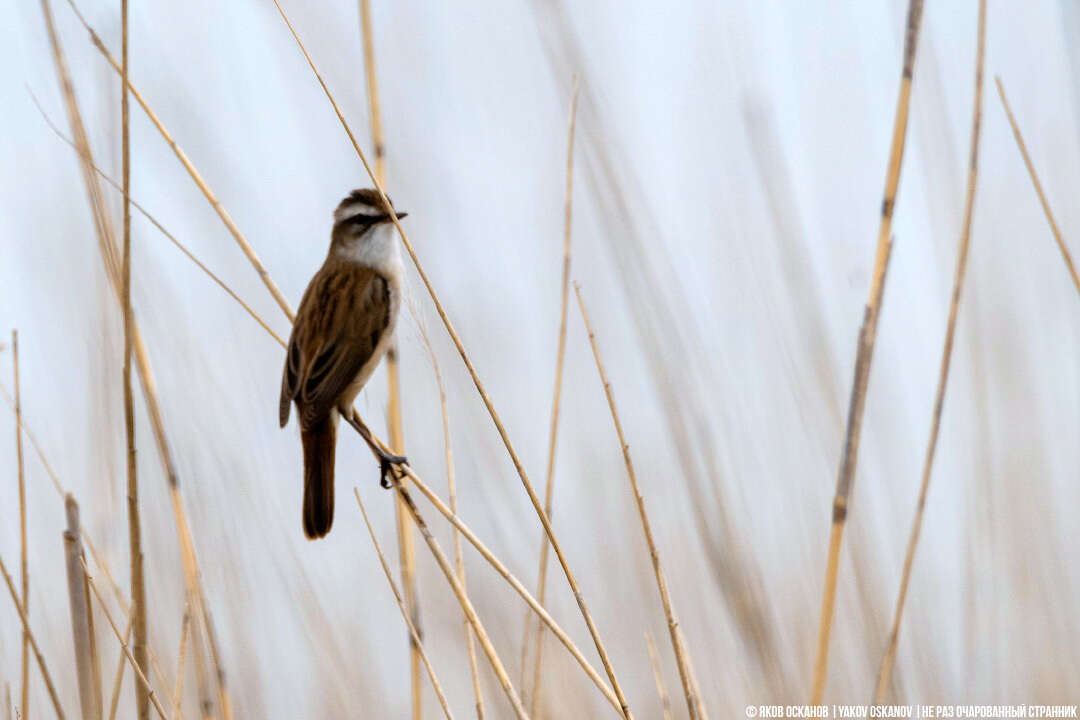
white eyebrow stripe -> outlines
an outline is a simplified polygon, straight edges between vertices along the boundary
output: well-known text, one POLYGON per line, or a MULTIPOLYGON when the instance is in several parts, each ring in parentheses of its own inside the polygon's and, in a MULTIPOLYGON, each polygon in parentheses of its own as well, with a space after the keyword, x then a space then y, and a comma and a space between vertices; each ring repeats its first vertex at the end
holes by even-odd
POLYGON ((354 201, 342 205, 334 211, 335 221, 340 222, 355 216, 378 217, 386 214, 379 209, 361 201, 354 201))

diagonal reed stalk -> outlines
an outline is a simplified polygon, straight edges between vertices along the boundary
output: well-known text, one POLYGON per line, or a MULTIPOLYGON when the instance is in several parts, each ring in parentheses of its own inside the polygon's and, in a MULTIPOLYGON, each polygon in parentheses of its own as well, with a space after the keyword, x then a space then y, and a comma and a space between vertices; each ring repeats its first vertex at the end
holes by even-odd
POLYGON ((1019 128, 1006 97, 1002 82, 999 76, 994 76, 1000 98, 1014 134, 1018 146, 1030 175, 1032 182, 1070 275, 1078 291, 1080 291, 1080 279, 1068 249, 1064 242, 1061 232, 1054 218, 1050 207, 1023 139, 1019 128))
MULTIPOLYGON (((13 581, 1 556, 0 557, 0 569, 21 622, 25 636, 35 656, 42 676, 45 683, 57 717, 62 720, 65 716, 60 705, 56 690, 42 655, 30 627, 24 606, 20 601, 13 581)), ((23 718, 27 716, 25 703, 22 707, 23 718)))
POLYGON ((906 599, 915 552, 921 530, 931 474, 939 433, 955 335, 959 307, 969 252, 977 174, 981 121, 986 15, 986 1, 979 0, 974 100, 963 226, 958 251, 949 309, 946 334, 940 364, 938 381, 932 415, 930 435, 926 450, 915 514, 910 531, 894 613, 893 621, 880 667, 873 702, 883 704, 895 661, 899 629, 906 599))
MULTIPOLYGON (((80 166, 89 198, 102 257, 110 282, 118 301, 122 301, 122 283, 120 262, 113 233, 96 173, 89 143, 48 0, 40 0, 73 137, 81 160, 80 166)), ((179 473, 170 448, 148 354, 136 322, 132 319, 130 337, 159 457, 166 475, 184 569, 185 584, 189 597, 198 601, 202 594, 200 572, 192 537, 179 487, 179 473)), ((231 720, 231 709, 222 668, 217 663, 219 701, 226 720, 231 720)), ((211 634, 210 620, 203 604, 199 601, 201 625, 206 633, 211 634)), ((114 67, 123 78, 123 68, 113 60, 114 67)), ((91 35, 103 50, 101 43, 91 29, 91 35)), ((77 15, 78 11, 73 3, 69 3, 77 15)), ((124 85, 131 89, 130 81, 124 85)))
POLYGON ((525 601, 572 655, 588 676, 606 697, 616 711, 623 712, 616 695, 606 684, 598 672, 592 667, 569 637, 523 585, 471 530, 410 468, 406 468, 406 472, 417 488, 436 508, 476 549, 525 601))
MULTIPOLYGON (((108 720, 114 720, 117 716, 120 694, 122 688, 126 658, 122 649, 118 659, 110 705, 110 711, 108 716, 108 720)), ((129 614, 126 629, 121 643, 126 645, 129 641, 131 636, 134 620, 134 616, 129 614)))
MULTIPOLYGON (((147 638, 148 626, 139 505, 131 364, 132 350, 133 315, 131 304, 131 238, 129 98, 127 83, 129 64, 128 0, 121 0, 122 54, 121 112, 122 132, 123 241, 121 305, 124 321, 123 388, 126 446, 127 497, 132 604, 134 612, 133 631, 134 635, 133 656, 140 667, 148 667, 147 638)), ((146 688, 136 682, 135 687, 137 715, 140 720, 149 720, 149 698, 146 688)))
MULTIPOLYGON (((29 580, 27 554, 27 520, 22 432, 21 398, 19 365, 18 336, 17 330, 12 330, 12 349, 14 384, 14 410, 16 421, 17 476, 19 503, 20 563, 21 595, 23 607, 29 608, 29 580)), ((25 718, 28 714, 29 692, 29 631, 25 629, 22 636, 21 657, 21 712, 25 718)))
MULTIPOLYGON (((417 632, 415 638, 410 636, 410 667, 413 720, 422 720, 422 706, 420 667, 421 659, 417 643, 422 642, 423 634, 417 590, 415 542, 407 512, 400 498, 395 495, 395 511, 399 550, 399 559, 406 606, 417 632)), ((375 171, 380 184, 385 184, 385 146, 375 64, 375 57, 370 0, 360 0, 359 8, 372 141, 375 151, 375 171)), ((397 342, 395 337, 386 353, 385 362, 388 384, 387 425, 391 451, 397 455, 405 455, 402 412, 401 385, 397 342)))
POLYGON ((91 589, 107 619, 117 639, 121 644, 121 649, 135 672, 137 678, 148 694, 149 701, 153 706, 162 720, 167 720, 165 713, 146 676, 142 667, 136 661, 127 643, 123 638, 99 592, 83 561, 84 570, 91 589))
MULTIPOLYGON (((132 95, 140 105, 149 118, 188 171, 190 175, 218 213, 259 274, 263 282, 278 301, 279 305, 290 320, 294 317, 294 313, 286 300, 277 293, 275 285, 251 246, 244 238, 223 208, 185 154, 179 147, 156 115, 141 95, 129 80, 128 87, 132 95)), ((450 323, 443 307, 434 292, 426 275, 416 259, 415 252, 412 248, 411 243, 404 234, 394 215, 396 226, 429 292, 432 296, 437 309, 443 322, 455 343, 481 394, 495 423, 517 469, 533 502, 534 508, 538 510, 541 520, 546 526, 546 531, 556 550, 557 555, 561 555, 561 550, 552 536, 552 532, 546 516, 542 514, 542 508, 538 507, 539 503, 518 458, 512 447, 509 443, 509 439, 504 428, 487 395, 461 343, 460 339, 450 323)), ((108 51, 94 30, 86 22, 72 1, 68 0, 70 5, 81 23, 90 36, 93 44, 118 73, 119 65, 108 51)), ((339 109, 323 83, 323 87, 350 137, 354 147, 376 185, 377 190, 383 191, 371 172, 365 157, 356 142, 339 109)), ((591 616, 588 615, 579 591, 577 589, 576 582, 572 582, 571 587, 585 616, 595 641, 599 639, 595 633, 595 625, 591 623, 591 616)), ((620 712, 624 712, 625 702, 618 699, 612 691, 604 686, 602 681, 598 684, 620 712)), ((576 652, 576 656, 579 660, 579 664, 584 663, 583 668, 589 665, 575 648, 571 652, 576 652)), ((548 617, 548 626, 554 633, 557 626, 552 627, 555 622, 548 617)), ((414 482, 419 479, 410 469, 409 476, 414 482)), ((463 532, 470 541, 475 541, 475 537, 463 532)), ((610 664, 605 662, 605 668, 611 675, 610 664)), ((193 644, 199 639, 199 635, 192 635, 193 644)), ((569 572, 564 560, 562 561, 564 571, 569 572)), ((601 651, 601 658, 606 660, 606 652, 601 651)), ((559 633, 569 641, 567 636, 560 629, 559 633)), ((306 51, 301 44, 301 49, 307 58, 306 51)), ((489 554, 488 558, 490 563, 493 557, 489 554)), ((200 661, 197 653, 196 653, 196 662, 200 661)), ((321 81, 321 77, 316 73, 317 78, 321 81)), ((449 515, 449 509, 445 512, 449 515)), ((382 196, 385 198, 385 192, 382 196)))
POLYGON ((702 702, 692 688, 688 668, 688 654, 678 633, 679 624, 677 620, 646 511, 643 497, 637 479, 620 419, 616 409, 613 392, 600 356, 594 333, 583 299, 580 285, 575 282, 574 288, 579 307, 606 397, 622 452, 629 480, 634 496, 650 556, 676 659, 690 720, 700 720, 702 702))
MULTIPOLYGON (((408 491, 402 484, 396 473, 390 473, 394 486, 405 502, 412 519, 436 560, 476 633, 478 640, 510 703, 518 720, 528 720, 529 717, 489 637, 472 604, 456 576, 449 560, 426 525, 408 491)), ((418 480, 413 476, 414 484, 418 480)))
MULTIPOLYGON (((131 607, 115 580, 105 559, 98 551, 85 526, 79 525, 80 535, 96 565, 100 568, 109 584, 118 605, 130 622, 133 618, 131 607)), ((22 418, 20 424, 22 432, 30 442, 58 495, 64 500, 71 495, 61 484, 59 478, 47 458, 33 430, 22 418)), ((151 665, 158 676, 158 681, 164 684, 164 679, 158 666, 158 661, 151 645, 147 646, 151 665)), ((5 386, 0 382, 0 397, 14 409, 14 400, 5 386)))
POLYGON ((412 647, 416 648, 420 656, 447 720, 452 720, 453 716, 450 710, 441 686, 423 646, 422 640, 411 618, 410 613, 404 602, 402 595, 393 579, 392 574, 379 545, 364 506, 360 498, 358 491, 354 486, 354 493, 382 568, 393 593, 397 604, 408 628, 412 641, 412 647))
MULTIPOLYGON (((456 478, 448 411, 446 390, 437 357, 423 323, 418 320, 417 324, 432 364, 439 394, 444 443, 444 453, 447 477, 448 493, 451 511, 457 514, 456 478)), ((468 659, 477 716, 478 720, 485 720, 483 695, 480 685, 478 664, 472 627, 465 615, 463 620, 468 659)), ((463 551, 460 533, 454 527, 453 532, 453 543, 456 573, 463 590, 467 590, 463 551)))
POLYGON ((273 0, 277 9, 329 100, 364 167, 386 207, 390 209, 390 216, 415 267, 447 331, 454 343, 492 419, 560 563, 601 659, 614 691, 619 699, 622 712, 626 720, 632 720, 632 715, 594 621, 566 558, 520 459, 498 414, 460 338, 421 264, 413 246, 388 200, 384 190, 374 173, 336 101, 278 1, 273 0))
POLYGON ((672 720, 671 706, 669 697, 663 682, 662 673, 658 653, 651 635, 647 630, 645 634, 646 645, 653 673, 658 695, 661 701, 663 713, 663 720, 672 720))
MULTIPOLYGON (((212 271, 138 202, 124 191, 121 185, 96 165, 92 163, 92 168, 100 178, 104 180, 130 202, 130 204, 207 276, 244 309, 252 318, 284 348, 287 344, 267 323, 263 318, 242 299, 222 280, 212 271)), ((60 130, 44 110, 35 95, 30 91, 31 98, 46 123, 58 137, 77 151, 75 143, 60 130)))
POLYGON ((906 137, 914 65, 923 7, 923 0, 909 0, 904 47, 902 76, 895 116, 889 163, 887 171, 872 283, 859 336, 844 445, 833 505, 831 528, 815 660, 811 687, 810 704, 820 704, 826 680, 829 643, 835 598, 841 542, 846 519, 848 501, 855 474, 866 394, 886 273, 892 246, 891 227, 906 137))
MULTIPOLYGON (((544 512, 551 518, 554 486, 554 476, 565 352, 571 251, 574 139, 574 133, 578 103, 579 84, 576 75, 573 79, 568 126, 564 210, 563 254, 560 305, 560 316, 556 355, 556 365, 550 425, 544 503, 544 512)), ((540 692, 543 625, 537 621, 536 642, 534 657, 534 671, 530 711, 533 716, 537 715, 540 692)), ((546 583, 549 549, 546 537, 542 532, 540 542, 540 553, 537 586, 538 603, 544 605, 546 597, 546 583)), ((522 677, 521 686, 524 692, 527 655, 532 616, 528 611, 525 617, 522 645, 522 677)))
POLYGON ((78 505, 70 494, 65 499, 67 529, 63 534, 70 606, 81 714, 84 720, 101 720, 102 712, 101 678, 93 625, 93 617, 89 597, 88 583, 82 570, 83 552, 80 540, 80 523, 78 505))

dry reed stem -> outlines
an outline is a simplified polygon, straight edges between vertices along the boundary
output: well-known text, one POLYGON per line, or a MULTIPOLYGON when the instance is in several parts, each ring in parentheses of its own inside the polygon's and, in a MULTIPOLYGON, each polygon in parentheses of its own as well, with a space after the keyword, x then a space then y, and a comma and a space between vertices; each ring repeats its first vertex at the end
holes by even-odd
POLYGON ((420 491, 453 526, 461 533, 526 602, 572 655, 588 676, 601 691, 616 710, 621 713, 622 709, 617 696, 604 682, 603 678, 588 662, 582 653, 546 610, 533 597, 524 586, 469 528, 410 468, 406 468, 406 472, 420 491))
POLYGON ((12 701, 9 683, 5 682, 4 686, 5 694, 5 701, 4 699, 6 716, 7 720, 14 720, 14 710, 12 706, 12 701))
MULTIPOLYGON (((53 20, 49 0, 41 0, 57 72, 77 149, 81 160, 80 164, 94 217, 102 258, 118 301, 122 300, 120 272, 116 246, 101 192, 93 166, 92 154, 53 20)), ((136 322, 132 319, 132 344, 157 449, 167 478, 184 569, 185 584, 189 597, 198 600, 202 593, 199 567, 183 501, 179 493, 179 475, 168 441, 149 358, 136 322)), ((96 34, 85 21, 72 0, 69 4, 100 51, 104 53, 117 72, 123 75, 121 66, 110 55, 96 34)), ((224 671, 217 666, 219 695, 228 720, 228 695, 223 681, 224 671)), ((129 81, 125 85, 146 109, 145 105, 129 81)), ((209 632, 210 620, 204 612, 201 617, 203 627, 209 632)))
MULTIPOLYGON (((132 83, 128 80, 126 86, 183 165, 226 226, 248 259, 279 306, 290 320, 294 320, 294 313, 289 303, 273 281, 250 245, 201 176, 132 83)), ((68 0, 79 21, 88 32, 94 45, 113 67, 118 74, 122 73, 122 67, 109 52, 100 38, 94 30, 86 21, 72 0, 68 0)))
MULTIPOLYGON (((17 478, 19 502, 20 564, 20 575, 23 607, 28 607, 29 594, 29 583, 27 549, 27 517, 24 470, 24 460, 21 428, 22 424, 18 342, 18 332, 12 329, 12 349, 14 384, 14 410, 16 422, 17 478)), ((26 717, 29 698, 29 644, 28 631, 24 630, 22 637, 21 654, 21 712, 26 717)))
POLYGON ((137 677, 147 691, 149 700, 162 720, 167 720, 164 710, 160 704, 143 670, 137 663, 114 621, 84 563, 83 564, 88 582, 117 639, 121 644, 122 650, 135 672, 137 677))
POLYGON ((447 331, 454 343, 491 417, 558 558, 621 706, 626 720, 633 719, 594 621, 566 558, 520 459, 498 414, 462 342, 420 262, 413 246, 388 200, 381 184, 378 180, 359 145, 341 110, 281 6, 278 0, 273 0, 277 9, 329 100, 383 203, 390 211, 390 216, 414 265, 426 288, 447 331))
MULTIPOLYGON (((439 394, 444 443, 444 453, 447 477, 448 494, 451 512, 457 514, 456 477, 449 420, 446 390, 437 357, 423 323, 416 320, 424 344, 431 360, 439 394)), ((463 614, 463 623, 476 711, 478 720, 485 720, 483 695, 480 685, 478 664, 472 628, 467 617, 463 614)), ((456 573, 462 588, 467 591, 467 586, 462 544, 460 533, 455 526, 453 532, 453 542, 456 573)))
MULTIPOLYGON (((128 0, 121 0, 122 57, 121 111, 122 129, 123 242, 121 307, 124 319, 123 392, 126 444, 127 497, 132 604, 135 612, 133 627, 134 641, 133 656, 140 667, 148 667, 147 640, 147 611, 139 508, 133 397, 131 367, 133 317, 131 303, 131 240, 129 103, 127 80, 129 74, 128 45, 128 0)), ((135 689, 138 720, 149 720, 149 701, 146 688, 136 683, 135 689)))
MULTIPOLYGON (((92 558, 97 566, 101 569, 120 608, 130 620, 131 612, 130 605, 112 575, 108 564, 98 550, 85 526, 80 526, 80 535, 90 552, 92 558)), ((61 484, 55 471, 51 465, 31 427, 22 420, 21 425, 22 431, 30 441, 33 448, 58 494, 63 500, 70 494, 61 484)), ((151 665, 158 676, 158 681, 164 684, 164 679, 159 667, 157 658, 152 646, 147 645, 151 665)), ((14 409, 14 400, 4 385, 0 382, 0 395, 14 409)))
MULTIPOLYGON (((574 134, 578 102, 579 83, 576 75, 572 81, 572 91, 568 125, 564 209, 563 254, 560 303, 560 316, 556 355, 556 366, 550 422, 544 509, 547 516, 551 518, 554 486, 554 473, 565 353, 571 252, 574 134)), ((533 684, 531 690, 531 714, 537 716, 541 675, 541 659, 543 640, 543 625, 537 621, 533 684)), ((543 606, 546 598, 546 582, 549 548, 546 538, 542 533, 537 586, 537 601, 543 606)), ((525 661, 532 618, 528 612, 525 619, 522 646, 522 687, 524 693, 526 665, 525 661)))
MULTIPOLYGON (((522 704, 518 695, 485 629, 465 591, 456 577, 450 562, 420 515, 408 491, 401 483, 396 473, 390 474, 397 491, 404 499, 411 517, 435 558, 474 629, 486 656, 519 720, 528 720, 529 716, 522 704)), ((414 483, 418 483, 417 478, 413 476, 414 483)))
MULTIPOLYGON (((23 605, 20 601, 13 581, 0 555, 0 573, 2 573, 11 597, 22 624, 25 636, 35 656, 55 711, 58 718, 62 720, 65 716, 61 708, 55 687, 47 669, 45 662, 34 636, 30 628, 26 612, 23 605)), ((26 706, 25 702, 21 707, 24 718, 26 706)))
POLYGON ((78 505, 70 494, 65 499, 67 528, 63 535, 75 658, 82 720, 100 720, 103 712, 102 703, 100 669, 96 649, 88 587, 82 568, 83 552, 80 540, 80 526, 78 505))
POLYGON ((653 671, 654 679, 659 697, 662 705, 664 720, 672 720, 671 706, 669 697, 663 682, 662 671, 657 650, 650 633, 647 631, 644 633, 651 666, 653 671))
POLYGON ((358 491, 354 486, 354 493, 375 549, 402 616, 406 623, 412 640, 412 647, 416 648, 424 666, 447 719, 452 720, 452 715, 437 676, 424 649, 422 641, 405 604, 402 595, 393 579, 392 574, 379 545, 364 506, 360 498, 358 491))
POLYGON ((1075 286, 1080 292, 1080 279, 1070 254, 1065 244, 1059 228, 1053 216, 1051 209, 1040 182, 1017 123, 1006 97, 1002 82, 999 76, 994 76, 1000 98, 1024 161, 1041 204, 1066 265, 1075 286))
POLYGON ((891 227, 905 143, 914 65, 923 7, 923 0, 909 0, 904 47, 902 78, 897 101, 889 163, 887 172, 872 282, 859 336, 844 445, 833 506, 830 536, 816 652, 809 704, 820 704, 826 680, 828 653, 837 581, 839 554, 846 517, 848 501, 855 475, 866 395, 886 272, 892 246, 891 227))
MULTIPOLYGON (((380 184, 385 184, 385 147, 377 82, 370 0, 360 0, 359 5, 367 93, 373 146, 375 150, 375 171, 380 184)), ((395 512, 399 549, 399 558, 406 604, 413 624, 417 629, 417 636, 422 642, 423 634, 416 582, 416 561, 415 544, 407 511, 399 497, 395 495, 395 512)), ((397 455, 405 455, 405 445, 403 427, 400 372, 396 338, 392 338, 385 358, 388 386, 387 424, 391 451, 397 455)), ((420 666, 421 659, 415 640, 410 637, 410 664, 413 720, 422 720, 422 709, 420 666)))
POLYGON ((669 592, 643 499, 615 403, 613 392, 600 355, 593 328, 590 322, 579 284, 575 282, 574 288, 579 307, 612 417, 647 544, 677 664, 690 719, 698 720, 703 702, 693 691, 687 667, 687 653, 681 642, 677 631, 679 626, 669 592))
MULTIPOLYGON (((243 300, 222 280, 169 231, 135 199, 124 193, 122 186, 99 168, 96 164, 92 164, 93 170, 108 184, 115 189, 161 233, 205 274, 234 300, 268 333, 284 348, 287 344, 268 324, 264 319, 243 300)), ((31 92, 31 98, 44 120, 59 138, 77 150, 74 142, 63 134, 43 109, 35 95, 31 92)))
POLYGON ((172 716, 173 720, 177 720, 181 715, 182 694, 186 656, 187 642, 191 617, 191 612, 190 605, 186 603, 182 620, 178 662, 173 695, 173 712, 172 716))
MULTIPOLYGON (((125 655, 122 650, 119 655, 111 699, 108 720, 115 720, 117 712, 122 685, 126 660, 125 655)), ((122 643, 127 644, 130 639, 134 620, 134 616, 129 614, 127 624, 122 643)))
POLYGON ((974 99, 964 217, 950 302, 946 334, 940 364, 938 381, 932 415, 930 433, 923 464, 921 482, 915 513, 910 532, 892 624, 880 667, 874 697, 874 704, 883 704, 895 661, 899 629, 906 599, 915 552, 921 530, 931 474, 939 433, 955 335, 960 300, 965 276, 970 244, 980 139, 986 16, 986 1, 979 0, 974 99))

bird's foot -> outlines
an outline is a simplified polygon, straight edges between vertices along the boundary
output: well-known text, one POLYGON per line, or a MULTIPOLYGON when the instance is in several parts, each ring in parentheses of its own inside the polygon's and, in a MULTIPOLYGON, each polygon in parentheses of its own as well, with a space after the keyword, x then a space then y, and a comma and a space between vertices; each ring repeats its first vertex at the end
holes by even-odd
POLYGON ((408 463, 407 457, 403 456, 380 452, 379 456, 380 470, 380 485, 387 490, 393 486, 386 476, 391 473, 398 479, 404 476, 404 472, 399 466, 408 463))

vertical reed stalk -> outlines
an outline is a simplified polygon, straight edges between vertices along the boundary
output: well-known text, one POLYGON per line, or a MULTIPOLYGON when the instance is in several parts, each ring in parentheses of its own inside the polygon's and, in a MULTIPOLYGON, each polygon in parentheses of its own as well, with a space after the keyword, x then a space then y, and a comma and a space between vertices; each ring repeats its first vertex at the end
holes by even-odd
POLYGON ((628 477, 634 496, 651 559, 663 607, 691 720, 699 720, 702 701, 693 691, 689 678, 687 654, 678 634, 678 624, 655 542, 653 537, 644 502, 615 403, 612 389, 603 364, 579 285, 575 282, 574 289, 598 371, 604 390, 624 459, 628 477))
MULTIPOLYGON (((569 113, 564 205, 563 254, 560 305, 560 316, 556 355, 556 366, 550 424, 544 503, 545 514, 551 518, 554 486, 554 476, 565 352, 571 253, 572 205, 573 183, 574 133, 577 112, 579 84, 576 75, 572 82, 572 94, 569 113)), ((543 626, 538 619, 537 624, 533 682, 530 711, 532 715, 537 716, 540 691, 543 626)), ((537 587, 538 602, 544 606, 546 598, 546 582, 549 548, 546 536, 542 532, 537 587)), ((528 648, 532 614, 526 613, 522 646, 522 687, 524 693, 526 665, 525 659, 528 648)))
POLYGON ((402 595, 393 579, 392 574, 379 545, 364 506, 360 498, 358 490, 354 487, 354 493, 385 575, 393 593, 397 604, 410 633, 413 645, 417 649, 447 720, 452 720, 452 715, 440 684, 428 657, 423 647, 423 643, 406 607, 402 595))
MULTIPOLYGON (((132 318, 131 342, 158 454, 167 479, 183 564, 185 584, 190 602, 203 609, 200 571, 189 524, 179 487, 179 473, 170 448, 147 350, 142 340, 137 322, 132 318)), ((49 0, 40 0, 57 71, 74 139, 81 161, 80 165, 94 218, 102 258, 111 284, 118 301, 122 301, 121 264, 108 215, 95 171, 92 154, 53 18, 49 0)), ((69 4, 95 44, 123 78, 123 68, 108 52, 100 39, 79 12, 73 1, 69 0, 69 4)), ((227 719, 229 705, 222 667, 217 666, 219 696, 227 719)), ((125 85, 144 108, 148 110, 130 82, 126 80, 125 85)), ((209 620, 203 612, 200 618, 204 629, 209 627, 209 620)), ((170 144, 182 156, 175 144, 170 144)))
MULTIPOLYGON (((421 659, 416 639, 422 641, 423 635, 416 581, 416 563, 415 542, 407 512, 400 498, 395 495, 395 511, 403 589, 411 621, 417 630, 416 638, 410 638, 410 664, 413 720, 422 720, 421 676, 420 669, 421 659)), ((372 140, 375 151, 375 171, 380 184, 385 184, 385 146, 377 81, 370 0, 360 0, 361 29, 372 140)), ((401 386, 397 342, 394 337, 385 357, 388 385, 387 425, 391 451, 398 455, 405 455, 405 448, 402 413, 401 386)))
MULTIPOLYGON (((122 50, 121 54, 122 78, 121 101, 122 142, 123 227, 122 292, 121 300, 124 323, 123 394, 127 454, 127 497, 131 575, 131 594, 134 617, 133 630, 134 636, 133 655, 139 667, 148 668, 147 639, 147 616, 139 510, 131 363, 132 354, 131 258, 129 95, 127 90, 128 66, 128 0, 121 0, 122 50)), ((149 698, 145 686, 135 683, 137 715, 140 720, 147 720, 149 716, 149 698)))
POLYGON ((100 667, 97 658, 91 611, 88 594, 88 585, 82 568, 83 552, 80 537, 79 508, 73 497, 69 494, 65 500, 67 528, 63 534, 76 666, 81 711, 83 720, 101 720, 103 710, 100 681, 100 667))
MULTIPOLYGON (((28 618, 24 607, 20 600, 13 581, 0 555, 0 569, 23 627, 24 634, 34 654, 51 700, 57 717, 62 720, 65 716, 60 705, 56 690, 42 655, 33 634, 30 629, 28 618)), ((21 709, 23 718, 27 716, 25 700, 21 709)))
POLYGON ((921 529, 933 463, 939 434, 946 388, 949 374, 960 300, 965 276, 970 244, 973 212, 977 175, 981 121, 986 15, 986 1, 979 0, 974 99, 964 217, 949 308, 946 335, 943 348, 932 416, 930 434, 925 454, 921 480, 915 514, 909 536, 891 629, 880 667, 874 697, 874 704, 883 704, 895 661, 899 630, 907 594, 914 557, 921 529))
POLYGON ((633 717, 595 623, 546 514, 504 426, 460 338, 421 264, 413 246, 388 200, 384 189, 374 173, 336 101, 278 1, 273 0, 277 9, 325 93, 383 203, 390 209, 390 217, 441 319, 472 379, 496 428, 554 550, 570 586, 613 688, 619 699, 624 717, 629 720, 633 717))
MULTIPOLYGON (((12 345, 16 426, 17 474, 19 503, 20 543, 20 559, 21 595, 24 608, 28 608, 29 596, 29 582, 27 552, 27 518, 22 437, 21 395, 20 390, 18 342, 18 330, 12 330, 12 345)), ((28 631, 24 630, 22 639, 21 660, 21 702, 20 711, 24 717, 28 717, 29 689, 29 644, 28 631)))
POLYGON ((820 704, 826 683, 828 654, 838 573, 839 555, 851 488, 854 482, 865 401, 887 266, 892 246, 891 227, 906 137, 914 65, 923 7, 923 0, 909 0, 904 48, 902 77, 897 101, 889 163, 887 171, 872 283, 859 336, 844 446, 833 504, 831 527, 816 651, 809 704, 820 704))
POLYGON ((135 660, 127 644, 123 639, 112 617, 84 563, 84 568, 90 587, 109 623, 117 639, 121 644, 121 649, 135 672, 137 678, 147 691, 149 699, 161 720, 167 720, 165 713, 150 684, 143 669, 135 660))
POLYGON ((178 662, 173 695, 173 709, 172 718, 175 720, 180 717, 183 692, 183 683, 186 657, 187 641, 189 633, 189 627, 191 619, 191 610, 190 605, 185 604, 184 614, 182 620, 178 662))
POLYGON ((650 633, 646 630, 645 637, 649 657, 659 698, 660 698, 662 706, 664 720, 672 720, 670 699, 664 685, 658 653, 650 633))
MULTIPOLYGON (((447 394, 438 360, 423 323, 418 321, 417 325, 432 363, 439 394, 444 443, 444 453, 447 477, 448 494, 451 510, 455 515, 457 512, 456 476, 453 455, 453 448, 448 413, 447 394)), ((478 720, 484 720, 485 715, 483 696, 479 679, 479 671, 473 631, 467 616, 463 614, 463 623, 476 712, 478 720)), ((463 589, 467 591, 467 586, 461 537, 458 529, 453 528, 453 539, 455 566, 458 579, 463 589)))

